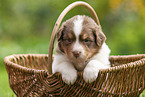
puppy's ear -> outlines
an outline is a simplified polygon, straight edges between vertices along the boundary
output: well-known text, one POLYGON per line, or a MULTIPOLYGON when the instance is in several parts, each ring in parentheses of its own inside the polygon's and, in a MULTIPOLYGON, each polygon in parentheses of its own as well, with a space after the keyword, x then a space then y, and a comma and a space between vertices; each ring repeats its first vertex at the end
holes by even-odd
POLYGON ((98 47, 101 47, 104 42, 105 42, 106 38, 106 37, 102 31, 100 27, 98 30, 98 27, 95 31, 95 41, 98 47))
POLYGON ((65 25, 63 23, 62 25, 59 29, 57 33, 57 38, 58 44, 57 42, 58 47, 59 48, 55 50, 58 52, 61 52, 59 51, 64 52, 62 44, 63 37, 63 33, 65 28, 65 25))
POLYGON ((59 42, 62 38, 63 40, 63 32, 65 28, 65 24, 62 24, 62 25, 59 29, 57 33, 57 39, 59 42))

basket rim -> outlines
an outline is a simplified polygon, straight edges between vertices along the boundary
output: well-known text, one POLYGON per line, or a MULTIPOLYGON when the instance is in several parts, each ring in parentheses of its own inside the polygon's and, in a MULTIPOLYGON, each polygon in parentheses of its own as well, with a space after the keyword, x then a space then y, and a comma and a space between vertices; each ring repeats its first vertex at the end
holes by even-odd
MULTIPOLYGON (((139 58, 139 60, 125 64, 124 64, 117 66, 111 67, 106 69, 102 69, 98 72, 102 73, 105 72, 110 73, 108 72, 118 71, 123 69, 134 68, 138 66, 141 66, 145 64, 145 54, 137 54, 135 55, 120 55, 114 56, 112 55, 108 58, 111 60, 113 58, 118 58, 115 60, 120 60, 122 58, 139 58), (138 64, 135 63, 138 62, 138 64)), ((5 66, 9 66, 13 68, 17 68, 18 70, 22 70, 23 72, 36 73, 40 73, 44 72, 48 74, 49 75, 53 75, 57 73, 51 74, 49 74, 49 72, 45 70, 42 70, 34 69, 22 66, 13 62, 11 62, 12 58, 13 60, 15 56, 16 57, 25 56, 23 57, 33 56, 41 58, 43 56, 48 57, 48 54, 15 54, 7 56, 4 58, 4 62, 5 66)))
POLYGON ((5 67, 6 65, 11 67, 16 68, 19 70, 21 70, 25 72, 33 73, 37 73, 46 72, 47 74, 47 71, 46 70, 42 70, 34 69, 26 67, 20 65, 10 61, 12 59, 15 57, 19 57, 22 56, 26 57, 31 56, 38 56, 36 57, 49 56, 46 54, 15 54, 7 56, 4 58, 4 61, 5 67))

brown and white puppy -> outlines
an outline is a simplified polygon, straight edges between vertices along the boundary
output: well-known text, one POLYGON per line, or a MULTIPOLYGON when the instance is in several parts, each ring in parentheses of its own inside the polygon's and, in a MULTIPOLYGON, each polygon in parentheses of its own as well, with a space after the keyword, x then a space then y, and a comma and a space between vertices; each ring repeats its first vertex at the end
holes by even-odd
POLYGON ((52 69, 53 73, 58 72, 62 74, 62 78, 64 82, 68 84, 72 84, 76 81, 77 77, 77 71, 83 71, 83 79, 87 82, 91 83, 92 82, 97 78, 99 70, 102 69, 109 68, 110 66, 109 58, 110 50, 106 44, 105 42, 106 38, 105 36, 99 27, 94 21, 93 19, 87 16, 83 15, 84 16, 78 15, 77 15, 68 20, 63 23, 59 30, 57 37, 58 41, 56 51, 56 55, 55 53, 53 62, 52 66, 52 69))

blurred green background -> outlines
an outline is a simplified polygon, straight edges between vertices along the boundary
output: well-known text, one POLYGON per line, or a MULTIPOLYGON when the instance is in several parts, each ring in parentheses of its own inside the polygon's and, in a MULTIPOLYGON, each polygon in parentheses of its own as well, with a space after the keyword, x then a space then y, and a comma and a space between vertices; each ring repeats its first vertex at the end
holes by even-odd
MULTIPOLYGON (((65 7, 76 0, 0 0, 0 97, 13 97, 14 94, 9 87, 8 78, 3 62, 4 57, 13 54, 26 54, 30 53, 43 54, 48 54, 49 42, 51 36, 51 32, 59 14, 62 12, 65 7)), ((96 11, 99 17, 102 27, 103 31, 107 37, 107 41, 106 42, 109 46, 111 50, 111 55, 120 55, 141 54, 145 54, 145 0, 83 0, 90 4, 96 11)), ((90 15, 86 9, 82 7, 77 7, 69 12, 64 19, 65 20, 75 15, 81 14, 90 15)), ((141 97, 145 97, 145 92, 144 92, 141 97)))

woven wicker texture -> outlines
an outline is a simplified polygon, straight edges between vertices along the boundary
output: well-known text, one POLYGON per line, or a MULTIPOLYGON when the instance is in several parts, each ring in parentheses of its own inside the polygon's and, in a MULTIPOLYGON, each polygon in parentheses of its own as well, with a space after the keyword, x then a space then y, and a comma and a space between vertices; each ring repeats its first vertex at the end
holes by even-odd
POLYGON ((54 97, 68 96, 77 97, 113 97, 117 96, 136 97, 145 89, 145 54, 134 55, 122 56, 111 56, 110 59, 111 65, 112 67, 108 69, 100 70, 97 78, 94 82, 90 84, 86 83, 85 82, 82 77, 82 73, 78 71, 78 77, 76 82, 72 85, 68 85, 63 82, 59 73, 51 74, 52 70, 52 65, 51 67, 52 59, 52 55, 55 37, 60 24, 63 18, 69 10, 70 10, 76 6, 83 6, 88 9, 96 23, 100 26, 100 30, 102 29, 101 28, 97 15, 93 9, 90 5, 84 2, 78 1, 80 2, 77 2, 73 3, 66 8, 64 10, 60 15, 57 20, 53 29, 49 48, 49 53, 48 55, 42 54, 27 54, 13 55, 6 57, 5 56, 4 62, 8 73, 10 86, 14 92, 18 97, 32 96, 33 97, 43 97, 47 96, 54 97))
POLYGON ((49 75, 47 71, 48 55, 44 55, 38 54, 36 55, 32 54, 28 54, 22 55, 24 54, 20 55, 14 55, 6 57, 4 61, 5 62, 7 71, 9 76, 9 80, 10 86, 15 93, 18 97, 31 96, 44 96, 42 97, 49 96, 60 96, 87 97, 92 96, 90 97, 115 96, 119 97, 117 96, 137 97, 145 88, 145 55, 139 55, 119 56, 112 56, 110 57, 110 61, 113 67, 109 69, 104 70, 100 70, 99 75, 95 82, 91 84, 85 83, 85 82, 82 77, 82 73, 78 73, 78 78, 74 85, 68 85, 63 82, 61 78, 61 75, 57 73, 55 74, 49 75))

